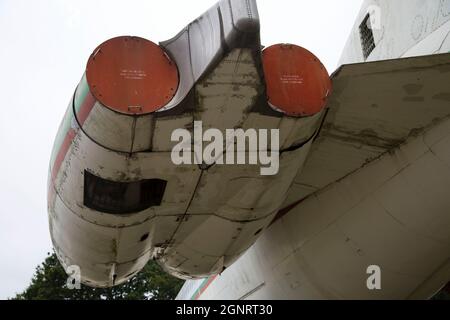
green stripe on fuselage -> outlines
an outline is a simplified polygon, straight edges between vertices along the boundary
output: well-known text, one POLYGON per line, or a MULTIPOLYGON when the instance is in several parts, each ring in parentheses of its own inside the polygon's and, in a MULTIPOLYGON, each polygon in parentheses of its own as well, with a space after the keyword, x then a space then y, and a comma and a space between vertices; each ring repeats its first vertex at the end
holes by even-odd
POLYGON ((191 297, 191 300, 195 300, 195 299, 197 296, 206 285, 210 279, 211 278, 206 278, 197 289, 191 297))
POLYGON ((57 134, 52 152, 51 159, 51 168, 53 168, 54 163, 58 153, 71 127, 74 120, 74 112, 72 106, 74 105, 76 114, 78 113, 87 95, 89 89, 87 83, 86 76, 83 77, 75 93, 74 97, 75 101, 71 100, 57 134))

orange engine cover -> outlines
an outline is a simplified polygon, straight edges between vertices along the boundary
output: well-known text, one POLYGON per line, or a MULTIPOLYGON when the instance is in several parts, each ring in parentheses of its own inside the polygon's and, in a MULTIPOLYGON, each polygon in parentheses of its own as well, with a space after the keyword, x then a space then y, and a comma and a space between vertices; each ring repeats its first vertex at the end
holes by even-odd
POLYGON ((265 76, 268 100, 270 105, 274 108, 290 116, 298 117, 315 115, 325 107, 327 99, 331 92, 332 84, 328 73, 326 69, 316 56, 307 50, 299 46, 288 44, 278 44, 266 48, 263 52, 263 65, 265 76))
POLYGON ((86 70, 87 80, 91 92, 99 102, 114 111, 125 114, 135 114, 139 115, 152 113, 162 108, 169 103, 177 91, 179 79, 177 66, 159 46, 148 40, 141 38, 128 36, 113 38, 100 45, 90 57, 86 70))

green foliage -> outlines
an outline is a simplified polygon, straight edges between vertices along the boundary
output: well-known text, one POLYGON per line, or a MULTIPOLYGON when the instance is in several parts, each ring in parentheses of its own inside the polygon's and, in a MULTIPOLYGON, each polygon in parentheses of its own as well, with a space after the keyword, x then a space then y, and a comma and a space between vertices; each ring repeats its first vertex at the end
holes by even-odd
POLYGON ((17 295, 13 300, 170 300, 174 299, 181 288, 183 281, 166 274, 156 262, 150 261, 143 270, 134 277, 125 283, 116 287, 104 289, 92 288, 82 285, 80 290, 71 290, 67 288, 66 283, 68 277, 59 262, 54 252, 47 257, 43 263, 35 269, 36 271, 28 288, 23 292, 17 295))

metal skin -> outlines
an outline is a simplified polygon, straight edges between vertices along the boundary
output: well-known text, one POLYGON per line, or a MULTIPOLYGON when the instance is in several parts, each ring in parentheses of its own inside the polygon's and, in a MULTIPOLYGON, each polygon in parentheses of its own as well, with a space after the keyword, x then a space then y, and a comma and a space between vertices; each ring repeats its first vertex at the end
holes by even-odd
POLYGON ((449 198, 450 176, 450 0, 369 0, 364 3, 343 53, 339 68, 332 76, 334 90, 327 106, 328 112, 321 131, 311 149, 302 172, 297 176, 282 210, 275 221, 239 260, 219 276, 186 282, 177 299, 429 299, 450 280, 450 205, 449 198), (369 12, 375 47, 366 59, 364 55, 361 28, 369 12), (369 290, 367 268, 372 265, 381 267, 381 290, 369 290))
MULTIPOLYGON (((284 202, 293 181, 301 170, 324 117, 324 107, 332 87, 325 67, 311 54, 298 54, 292 59, 285 59, 280 68, 264 73, 259 31, 259 21, 255 1, 223 0, 172 39, 155 46, 143 39, 124 37, 109 40, 94 51, 86 71, 70 103, 57 137, 50 166, 48 205, 50 232, 56 253, 65 269, 73 265, 80 266, 82 283, 95 287, 109 287, 123 283, 140 271, 150 259, 155 259, 172 275, 185 279, 198 279, 216 275, 232 265, 258 238, 271 223, 284 202), (194 121, 202 121, 204 129, 280 129, 280 170, 276 176, 261 176, 258 165, 174 165, 171 160, 171 133, 178 128, 193 130, 194 121), (313 76, 320 80, 314 94, 309 90, 308 96, 316 100, 312 109, 306 104, 283 105, 287 98, 281 98, 279 105, 269 106, 266 95, 265 75, 273 83, 290 76, 303 81, 277 84, 289 92, 301 90, 313 76), (140 187, 141 199, 145 191, 142 186, 150 183, 150 197, 157 193, 152 181, 164 182, 161 200, 142 208, 138 202, 138 209, 117 213, 125 204, 113 196, 118 189, 140 187), (290 64, 307 66, 306 71, 296 69, 290 73, 290 64), (157 95, 162 93, 164 97, 149 96, 147 90, 157 95), (151 82, 156 77, 162 77, 161 81, 151 82), (109 206, 110 212, 102 207, 109 206)), ((121 194, 128 201, 135 201, 139 193, 121 194)), ((291 47, 280 46, 282 54, 291 47)))

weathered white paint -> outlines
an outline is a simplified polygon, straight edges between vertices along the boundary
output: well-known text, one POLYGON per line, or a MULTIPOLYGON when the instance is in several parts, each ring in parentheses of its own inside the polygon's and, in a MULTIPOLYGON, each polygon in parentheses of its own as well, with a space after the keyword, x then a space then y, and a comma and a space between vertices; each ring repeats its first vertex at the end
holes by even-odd
MULTIPOLYGON (((76 131, 76 135, 57 175, 49 185, 57 195, 49 200, 49 216, 51 236, 58 256, 66 269, 72 265, 80 266, 82 282, 92 286, 106 287, 123 283, 139 271, 149 259, 155 259, 171 274, 188 280, 217 274, 233 264, 256 240, 272 221, 281 206, 294 179, 302 168, 323 118, 323 112, 308 118, 289 118, 268 108, 267 115, 254 109, 264 89, 260 59, 259 22, 254 1, 237 1, 231 1, 232 8, 228 7, 229 0, 220 2, 224 14, 233 14, 234 19, 225 19, 226 39, 229 43, 231 51, 225 55, 224 48, 215 46, 221 35, 220 26, 205 25, 205 19, 217 14, 217 6, 189 27, 189 34, 198 38, 208 33, 212 43, 206 52, 192 52, 194 60, 188 70, 180 69, 180 79, 190 78, 182 72, 194 72, 194 80, 200 79, 193 88, 193 94, 181 103, 152 115, 132 116, 114 112, 97 102, 82 127, 74 120, 72 126, 76 131), (206 128, 215 128, 223 131, 236 128, 279 129, 281 150, 279 175, 261 177, 259 165, 214 165, 210 167, 193 165, 175 165, 171 160, 171 131, 182 127, 193 131, 193 122, 201 120, 206 128), (149 179, 160 179, 168 182, 161 205, 133 214, 117 215, 98 212, 86 207, 84 200, 84 179, 85 171, 108 181, 133 182, 149 179)), ((177 38, 165 44, 179 66, 186 48, 177 47, 177 38)), ((75 98, 79 97, 86 84, 84 77, 75 98)), ((188 43, 189 48, 201 40, 192 37, 194 43, 188 43)), ((68 116, 74 111, 70 104, 68 116)))
MULTIPOLYGON (((450 272, 450 223, 448 191, 450 187, 450 119, 448 118, 417 136, 410 138, 407 142, 338 182, 334 183, 305 200, 289 213, 271 226, 248 252, 214 281, 202 295, 200 299, 238 299, 242 297, 250 299, 381 299, 428 298, 449 280, 450 272), (382 291, 369 291, 366 286, 367 275, 366 270, 369 265, 380 265, 382 272, 382 291)), ((178 298, 190 299, 196 288, 189 283, 178 298)))
MULTIPOLYGON (((422 65, 422 71, 416 70, 416 82, 406 73, 396 72, 394 63, 345 67, 337 77, 338 81, 335 95, 330 102, 329 124, 313 146, 304 169, 298 176, 285 205, 304 199, 295 209, 273 224, 253 246, 232 266, 214 280, 198 299, 423 299, 431 296, 450 279, 450 205, 448 193, 450 185, 450 107, 448 83, 448 56, 444 56, 441 62, 447 65, 426 70, 430 60, 409 60, 422 65), (366 268, 371 265, 380 265, 382 272, 382 290, 369 291, 366 285, 366 268), (333 130, 333 126, 340 128, 341 136, 333 130), (356 133, 366 134, 355 139, 356 133)), ((372 61, 450 52, 450 0, 369 0, 364 3, 343 53, 340 64, 364 62, 359 27, 368 11, 378 14, 379 28, 374 31, 376 47, 367 60, 372 61)), ((204 281, 186 282, 177 299, 191 299, 204 281)), ((401 61, 397 66, 407 67, 408 61, 401 61)))
POLYGON ((379 12, 380 18, 373 17, 380 22, 379 27, 374 29, 374 35, 376 48, 366 61, 375 61, 402 57, 414 55, 425 55, 439 53, 445 53, 450 51, 450 44, 448 41, 448 36, 449 32, 446 25, 450 19, 450 0, 396 0, 392 1, 384 0, 366 0, 363 5, 352 32, 347 42, 339 64, 346 64, 364 61, 359 30, 359 26, 368 12, 379 12), (420 51, 416 48, 423 47, 420 51), (415 49, 417 54, 413 54, 415 49))

